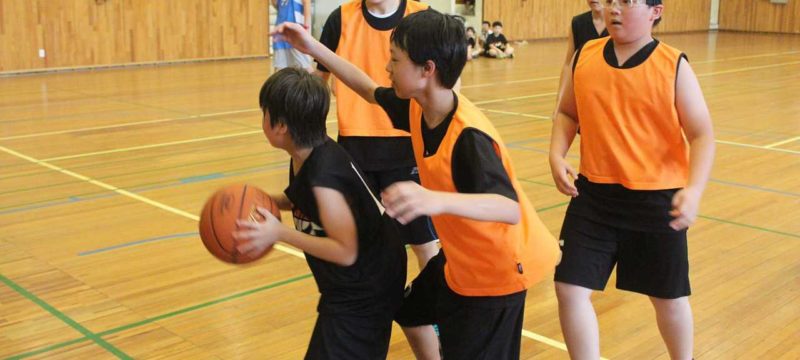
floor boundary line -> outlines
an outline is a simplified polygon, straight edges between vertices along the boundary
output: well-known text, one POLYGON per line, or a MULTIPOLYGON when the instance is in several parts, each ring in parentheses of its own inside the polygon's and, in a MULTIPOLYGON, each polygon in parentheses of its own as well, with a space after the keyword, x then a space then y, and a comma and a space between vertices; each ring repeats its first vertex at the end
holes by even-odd
MULTIPOLYGON (((195 221, 199 221, 199 216, 167 205, 137 194, 71 171, 49 163, 43 160, 39 160, 15 151, 0 145, 0 150, 9 154, 48 168, 50 169, 84 181, 135 200, 139 201, 163 210, 189 219, 195 221)), ((276 243, 275 248, 279 250, 299 258, 305 258, 303 253, 291 247, 276 243)))

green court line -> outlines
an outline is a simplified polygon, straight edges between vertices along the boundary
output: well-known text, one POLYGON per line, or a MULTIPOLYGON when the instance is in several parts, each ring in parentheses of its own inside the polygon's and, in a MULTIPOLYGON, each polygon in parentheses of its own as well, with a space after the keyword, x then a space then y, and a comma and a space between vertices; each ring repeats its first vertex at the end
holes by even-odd
POLYGON ((63 322, 84 335, 86 339, 91 340, 116 356, 120 359, 133 359, 131 357, 104 340, 100 337, 82 326, 74 320, 70 318, 66 315, 14 282, 1 274, 0 275, 0 280, 8 286, 29 300, 33 302, 56 317, 63 322))
POLYGON ((699 218, 701 218, 718 222, 733 225, 761 231, 775 234, 782 235, 795 238, 800 238, 800 235, 766 228, 761 227, 748 224, 740 223, 728 220, 702 215, 698 215, 699 218))
MULTIPOLYGON (((124 331, 147 324, 211 306, 217 304, 246 296, 263 291, 295 282, 311 277, 312 273, 309 273, 273 283, 218 299, 210 301, 150 318, 137 322, 125 325, 98 333, 93 335, 98 338, 124 331)), ((13 356, 5 360, 17 360, 44 353, 89 340, 94 340, 88 334, 84 337, 67 341, 48 346, 24 353, 13 356)))
MULTIPOLYGON (((95 337, 103 337, 155 322, 232 300, 299 281, 311 277, 312 273, 309 273, 238 293, 228 296, 164 314, 137 322, 125 325, 95 334, 95 337)), ((10 357, 6 360, 16 360, 25 358, 54 350, 78 343, 94 339, 88 336, 81 338, 75 339, 52 345, 21 354, 10 357)), ((700 218, 771 233, 793 237, 800 238, 800 235, 783 232, 707 216, 699 215, 700 218)), ((536 210, 539 213, 562 207, 570 203, 566 201, 538 209, 536 210)), ((526 179, 519 179, 526 182, 547 186, 554 187, 552 184, 542 183, 526 179)), ((54 308, 54 314, 60 314, 54 308)), ((0 275, 0 279, 8 280, 0 275)))

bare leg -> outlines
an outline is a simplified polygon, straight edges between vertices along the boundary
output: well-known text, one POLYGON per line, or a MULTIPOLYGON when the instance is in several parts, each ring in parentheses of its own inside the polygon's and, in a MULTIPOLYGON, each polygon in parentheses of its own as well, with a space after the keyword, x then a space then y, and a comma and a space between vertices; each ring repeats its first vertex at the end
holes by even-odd
POLYGON ((411 347, 416 359, 421 360, 440 360, 439 343, 438 339, 431 325, 423 325, 425 326, 413 327, 401 327, 411 347))
POLYGON ((555 285, 559 308, 559 317, 563 333, 571 360, 596 360, 600 358, 599 339, 599 331, 597 319, 591 300, 592 289, 564 283, 556 281, 555 285))
POLYGON ((424 268, 428 261, 440 251, 438 244, 434 240, 424 244, 416 245, 411 245, 411 249, 415 254, 417 258, 420 271, 424 268))
POLYGON ((652 303, 656 312, 657 324, 662 337, 667 347, 671 359, 676 360, 687 360, 692 359, 693 347, 693 317, 691 307, 687 297, 683 297, 675 299, 665 299, 650 297, 652 303))

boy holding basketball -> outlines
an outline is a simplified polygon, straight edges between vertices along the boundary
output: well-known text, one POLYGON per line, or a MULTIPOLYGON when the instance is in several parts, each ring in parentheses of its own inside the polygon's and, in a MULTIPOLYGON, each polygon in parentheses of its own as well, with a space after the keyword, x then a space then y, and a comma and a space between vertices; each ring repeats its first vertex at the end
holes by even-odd
POLYGON ((280 209, 292 210, 296 230, 283 225, 265 209, 258 209, 265 222, 239 221, 239 231, 233 236, 241 242, 237 249, 244 254, 259 253, 279 240, 303 250, 321 294, 317 319, 305 359, 384 359, 388 351, 393 315, 401 303, 406 277, 406 255, 395 220, 383 214, 384 210, 364 180, 361 172, 344 149, 326 135, 325 121, 329 105, 328 89, 320 78, 296 68, 285 68, 272 75, 262 87, 259 102, 264 115, 262 125, 265 135, 272 146, 285 150, 291 157, 288 188, 276 199, 280 209))
POLYGON ((275 29, 298 49, 311 55, 368 102, 380 105, 388 114, 394 127, 409 131, 422 185, 408 181, 393 184, 381 194, 388 213, 403 224, 425 215, 431 216, 440 238, 442 251, 432 259, 406 290, 406 298, 395 319, 405 330, 436 323, 439 328, 442 353, 445 359, 511 359, 519 357, 523 314, 526 289, 552 271, 558 257, 557 244, 539 219, 517 180, 507 151, 491 122, 468 100, 452 90, 466 62, 465 26, 457 18, 430 10, 408 15, 395 29, 391 38, 391 59, 386 66, 393 88, 380 87, 364 73, 291 24, 275 29))
POLYGON ((663 8, 660 0, 605 0, 604 18, 610 37, 589 41, 573 56, 572 71, 566 74, 563 93, 552 131, 550 154, 551 171, 559 191, 572 197, 561 231, 563 258, 555 274, 561 326, 572 359, 596 359, 600 356, 598 323, 590 298, 593 290, 603 290, 616 263, 617 269, 617 288, 648 296, 656 312, 657 324, 672 359, 692 359, 693 337, 692 313, 688 300, 690 294, 686 229, 696 218, 700 199, 708 179, 714 156, 714 139, 710 117, 699 83, 683 53, 652 38, 652 27, 660 21, 663 8), (579 123, 581 131, 580 175, 576 174, 565 158, 579 123), (686 140, 690 147, 687 155, 686 140))

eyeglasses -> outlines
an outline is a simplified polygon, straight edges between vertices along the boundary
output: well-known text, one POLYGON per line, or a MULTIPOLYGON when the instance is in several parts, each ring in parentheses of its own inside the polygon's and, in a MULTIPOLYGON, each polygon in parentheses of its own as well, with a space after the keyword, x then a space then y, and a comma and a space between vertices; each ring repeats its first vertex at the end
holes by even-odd
POLYGON ((627 8, 631 8, 641 4, 646 4, 646 0, 605 0, 601 2, 605 8, 609 9, 615 6, 620 9, 627 8))

